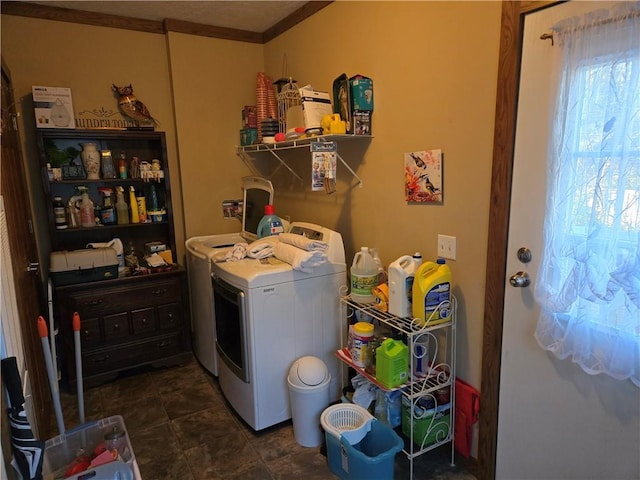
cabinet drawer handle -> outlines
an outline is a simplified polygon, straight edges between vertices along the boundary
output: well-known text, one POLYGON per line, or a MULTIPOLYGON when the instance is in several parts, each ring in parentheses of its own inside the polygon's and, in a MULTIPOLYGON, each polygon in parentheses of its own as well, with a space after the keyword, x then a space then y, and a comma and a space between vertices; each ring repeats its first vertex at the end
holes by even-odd
POLYGON ((93 361, 93 363, 103 363, 109 360, 110 356, 108 355, 104 355, 104 356, 96 358, 93 361))
POLYGON ((163 348, 171 345, 172 343, 171 341, 165 340, 160 342, 156 345, 160 348, 163 348))
POLYGON ((142 318, 141 320, 141 324, 144 325, 148 324, 147 323, 147 319, 146 318, 142 318))
POLYGON ((113 330, 119 330, 119 323, 118 325, 117 323, 113 325, 113 330))
POLYGON ((153 293, 151 294, 157 296, 166 294, 167 290, 163 288, 155 290, 154 290, 150 293, 153 293))
POLYGON ((94 300, 87 302, 84 303, 85 306, 97 306, 103 303, 103 300, 101 299, 97 299, 99 300, 94 300))

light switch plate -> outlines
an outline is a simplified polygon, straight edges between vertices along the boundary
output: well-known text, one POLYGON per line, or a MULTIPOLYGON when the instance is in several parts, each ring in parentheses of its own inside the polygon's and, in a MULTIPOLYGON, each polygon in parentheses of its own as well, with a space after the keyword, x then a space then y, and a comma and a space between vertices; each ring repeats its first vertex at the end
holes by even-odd
POLYGON ((438 234, 438 249, 437 247, 438 256, 444 258, 452 260, 456 260, 456 244, 457 242, 456 237, 447 235, 438 234))

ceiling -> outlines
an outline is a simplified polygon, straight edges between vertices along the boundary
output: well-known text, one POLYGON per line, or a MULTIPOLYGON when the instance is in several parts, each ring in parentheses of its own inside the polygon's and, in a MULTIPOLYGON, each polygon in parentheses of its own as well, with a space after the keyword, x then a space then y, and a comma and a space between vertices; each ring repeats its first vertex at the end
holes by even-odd
POLYGON ((204 0, 194 1, 156 1, 152 0, 134 1, 74 1, 45 1, 25 2, 57 7, 156 21, 171 19, 207 25, 262 33, 305 5, 308 1, 283 1, 275 0, 253 1, 204 0))

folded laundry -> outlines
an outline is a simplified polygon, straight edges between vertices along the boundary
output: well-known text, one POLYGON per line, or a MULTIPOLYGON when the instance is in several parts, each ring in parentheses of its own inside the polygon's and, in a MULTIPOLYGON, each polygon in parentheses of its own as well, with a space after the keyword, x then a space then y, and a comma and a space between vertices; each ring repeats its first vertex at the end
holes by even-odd
POLYGON ((248 244, 246 243, 238 243, 231 247, 225 248, 214 254, 213 258, 215 262, 219 262, 238 261, 244 258, 246 255, 248 244))
POLYGON ((319 251, 307 251, 283 242, 277 242, 273 248, 273 255, 280 260, 290 264, 295 269, 307 273, 312 273, 314 267, 321 265, 327 262, 328 259, 326 253, 319 251))
POLYGON ((255 241, 248 245, 246 252, 246 256, 251 258, 258 259, 266 258, 272 256, 273 256, 273 249, 274 245, 278 242, 278 236, 269 236, 255 241))
POLYGON ((280 241, 307 251, 327 251, 328 245, 326 242, 315 240, 310 239, 301 235, 288 233, 282 233, 277 237, 280 241))

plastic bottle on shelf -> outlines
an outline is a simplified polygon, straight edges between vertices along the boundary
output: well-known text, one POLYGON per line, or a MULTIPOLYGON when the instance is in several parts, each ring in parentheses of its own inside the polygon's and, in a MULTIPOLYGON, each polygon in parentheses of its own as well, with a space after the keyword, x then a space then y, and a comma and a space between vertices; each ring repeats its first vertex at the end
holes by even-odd
POLYGON ((118 164, 118 170, 119 178, 122 179, 127 179, 127 164, 124 152, 122 152, 119 157, 118 164))
POLYGON ((148 210, 154 212, 158 210, 159 210, 159 204, 156 190, 154 185, 152 183, 149 188, 149 197, 148 206, 149 206, 148 210))
POLYGON ((433 325, 448 321, 451 315, 451 287, 452 275, 449 267, 444 259, 439 258, 436 262, 425 262, 418 268, 413 285, 413 316, 420 320, 421 324, 433 325))
POLYGON ((378 284, 378 276, 379 274, 378 265, 370 253, 368 247, 361 247, 361 250, 355 254, 350 272, 351 282, 351 297, 354 302, 364 304, 371 304, 375 302, 375 297, 372 291, 378 284))
POLYGON ((59 230, 68 228, 68 225, 66 215, 66 209, 61 196, 53 196, 53 208, 55 228, 59 230))
POLYGON ((81 198, 79 206, 81 226, 89 228, 90 227, 95 227, 94 203, 91 200, 89 196, 87 187, 78 187, 78 189, 81 193, 81 198))
POLYGON ((130 223, 140 223, 138 208, 134 187, 130 185, 129 189, 129 193, 130 215, 130 223))
POLYGON ((110 150, 103 150, 100 152, 101 156, 101 160, 102 178, 107 179, 113 179, 117 178, 115 169, 112 157, 110 150))
POLYGON ((389 313, 399 317, 408 317, 412 316, 412 297, 413 293, 412 289, 417 268, 415 258, 405 254, 390 264, 388 268, 389 282, 389 313))
POLYGON ((423 262, 423 258, 421 253, 419 252, 415 252, 412 257, 414 261, 416 266, 416 270, 418 269, 423 262))
POLYGON ((387 274, 385 271, 384 266, 380 258, 378 248, 374 247, 370 247, 369 250, 371 255, 376 263, 378 267, 378 285, 387 282, 387 274))
POLYGON ((284 232, 282 220, 275 214, 273 205, 267 204, 264 209, 264 215, 260 221, 257 228, 257 234, 258 238, 263 238, 268 236, 277 235, 284 232))
POLYGON ((111 195, 113 192, 111 188, 99 188, 99 192, 103 194, 103 205, 102 209, 100 213, 101 217, 101 220, 104 225, 110 225, 116 223, 116 216, 113 204, 111 195))
POLYGON ((116 189, 117 200, 116 202, 117 224, 129 224, 129 217, 128 206, 124 198, 124 190, 122 186, 117 186, 116 189))
POLYGON ((147 222, 146 197, 145 199, 144 191, 140 190, 135 193, 135 198, 137 206, 140 222, 143 223, 147 222))

